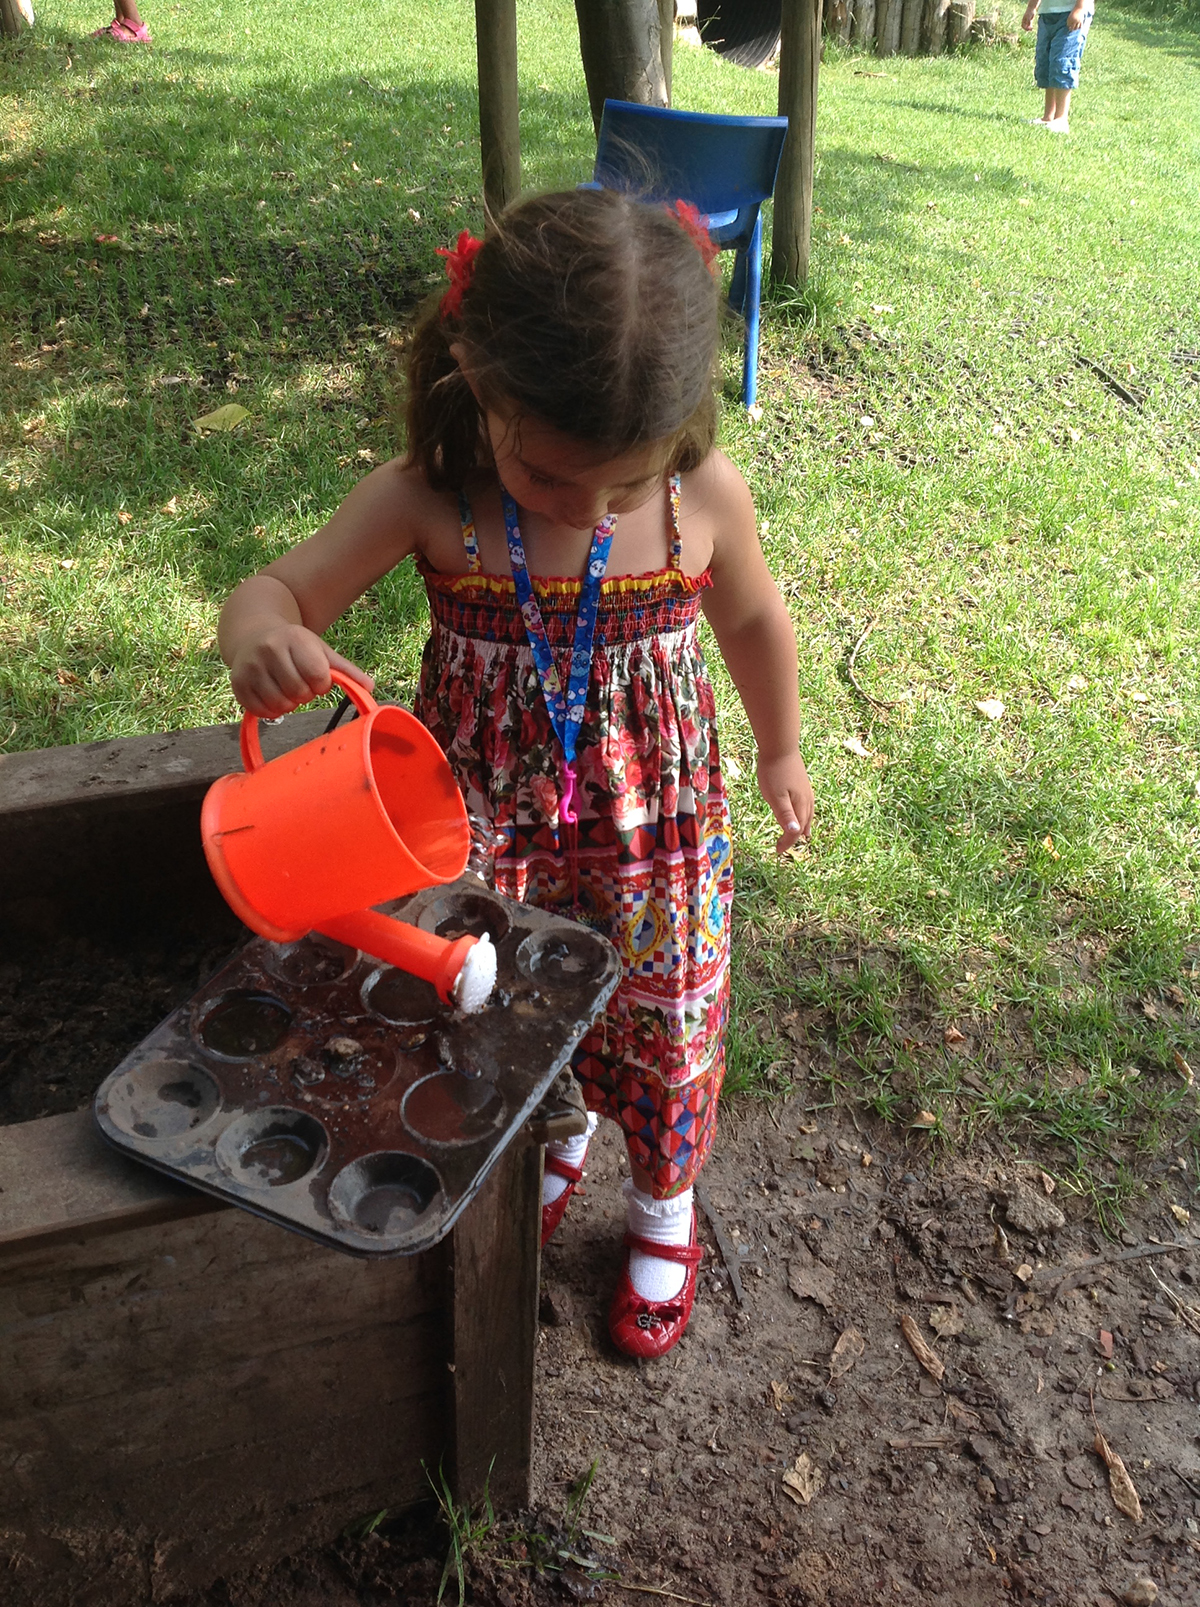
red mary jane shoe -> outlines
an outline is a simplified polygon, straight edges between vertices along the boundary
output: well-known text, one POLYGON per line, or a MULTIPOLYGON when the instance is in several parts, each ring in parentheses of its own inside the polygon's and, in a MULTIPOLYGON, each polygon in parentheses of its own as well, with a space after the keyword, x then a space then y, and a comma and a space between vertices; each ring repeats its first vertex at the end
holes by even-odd
POLYGON ((660 1244, 627 1232, 624 1238, 625 1247, 684 1265, 688 1268, 681 1291, 667 1302, 651 1302, 638 1293, 630 1280, 628 1255, 609 1311, 609 1331, 614 1343, 624 1354, 641 1359, 655 1359, 669 1351, 683 1335, 692 1311, 696 1290, 697 1268, 704 1255, 704 1248, 695 1242, 696 1225, 693 1211, 690 1243, 686 1245, 660 1244))
POLYGON ((554 1201, 542 1204, 541 1246, 544 1247, 559 1225, 565 1213, 570 1200, 583 1176, 582 1167, 573 1166, 553 1155, 547 1150, 544 1162, 544 1173, 562 1178, 568 1185, 554 1201))

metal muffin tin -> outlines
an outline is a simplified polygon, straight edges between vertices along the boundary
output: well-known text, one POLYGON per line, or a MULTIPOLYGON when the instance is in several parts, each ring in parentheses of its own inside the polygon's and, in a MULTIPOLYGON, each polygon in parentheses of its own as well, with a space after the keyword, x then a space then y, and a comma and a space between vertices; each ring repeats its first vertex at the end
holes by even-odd
POLYGON ((620 962, 607 940, 575 923, 502 898, 469 876, 382 908, 443 936, 488 932, 498 951, 498 981, 490 1003, 470 1017, 442 1004, 431 985, 315 934, 285 946, 255 938, 140 1044, 100 1086, 93 1107, 101 1132, 116 1148, 182 1181, 339 1249, 365 1256, 418 1253, 441 1240, 470 1201, 502 1152, 531 1116, 616 987, 620 962))

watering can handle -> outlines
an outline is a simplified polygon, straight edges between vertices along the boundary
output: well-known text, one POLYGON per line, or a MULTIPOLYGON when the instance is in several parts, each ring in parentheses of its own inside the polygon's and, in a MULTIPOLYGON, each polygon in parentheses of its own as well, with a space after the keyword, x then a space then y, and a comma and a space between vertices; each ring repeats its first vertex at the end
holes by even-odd
MULTIPOLYGON (((259 721, 258 716, 248 713, 243 716, 240 731, 240 750, 244 768, 247 773, 260 769, 264 763, 258 727, 259 721)), ((371 694, 359 683, 353 680, 337 669, 330 667, 330 674, 332 682, 342 688, 362 716, 366 717, 375 712, 378 706, 371 694)))

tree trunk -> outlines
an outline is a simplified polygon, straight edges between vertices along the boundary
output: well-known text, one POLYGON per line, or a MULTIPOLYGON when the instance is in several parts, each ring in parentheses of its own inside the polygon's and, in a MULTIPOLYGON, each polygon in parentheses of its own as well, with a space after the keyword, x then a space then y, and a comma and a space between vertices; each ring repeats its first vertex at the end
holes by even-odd
POLYGON ((903 0, 877 0, 876 27, 876 54, 881 57, 889 57, 897 53, 899 47, 903 5, 903 0))
POLYGON ((583 64, 594 125, 598 133, 605 99, 610 98, 666 107, 668 100, 663 57, 659 0, 575 0, 583 64))
POLYGON ((875 46, 876 22, 876 0, 854 0, 854 6, 852 32, 852 42, 867 50, 873 50, 875 46))
POLYGON ((778 106, 780 114, 789 118, 789 129, 784 145, 775 189, 771 273, 776 283, 803 284, 807 278, 810 258, 816 118, 821 40, 822 0, 783 0, 778 106))
POLYGON ((30 0, 0 0, 0 35, 17 38, 26 27, 33 26, 34 16, 30 0))
POLYGON ((480 133, 484 199, 487 212, 495 214, 517 197, 520 190, 519 104, 517 62, 516 0, 475 0, 480 133))
POLYGON ((947 24, 950 5, 950 0, 927 0, 924 27, 924 49, 928 55, 938 56, 944 53, 946 48, 947 24))
POLYGON ((671 105, 672 81, 673 47, 675 31, 675 0, 657 0, 659 13, 660 45, 662 68, 667 106, 671 105))
POLYGON ((924 0, 902 0, 901 28, 900 33, 900 52, 907 56, 915 56, 919 54, 921 45, 921 25, 924 8, 924 0))
POLYGON ((948 24, 948 43, 953 50, 959 47, 967 40, 975 15, 975 0, 951 0, 948 24))

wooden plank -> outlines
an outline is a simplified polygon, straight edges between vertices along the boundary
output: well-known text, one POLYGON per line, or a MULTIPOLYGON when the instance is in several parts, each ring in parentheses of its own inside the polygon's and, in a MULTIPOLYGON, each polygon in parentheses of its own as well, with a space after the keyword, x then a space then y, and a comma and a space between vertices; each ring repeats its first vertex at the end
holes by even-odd
POLYGON ((290 1368, 303 1345, 332 1345, 387 1324, 406 1323, 440 1311, 444 1296, 440 1254, 377 1262, 357 1260, 237 1211, 219 1216, 157 1227, 39 1253, 6 1263, 0 1276, 0 1349, 9 1361, 0 1376, 0 1411, 14 1410, 25 1395, 52 1397, 57 1404, 177 1386, 181 1375, 254 1365, 290 1368), (301 1323, 266 1318, 276 1305, 304 1315, 301 1323), (219 1287, 214 1291, 212 1267, 221 1268, 219 1287), (88 1355, 89 1369, 78 1369, 81 1354, 88 1355), (202 1322, 202 1342, 194 1330, 202 1322))
MULTIPOLYGON (((0 817, 4 817, 4 831, 18 829, 24 816, 34 816, 68 806, 127 805, 135 801, 155 810, 179 795, 200 797, 219 776, 241 768, 238 723, 228 724, 35 750, 0 754, 0 817)), ((320 734, 330 718, 329 709, 304 711, 286 717, 279 725, 260 725, 265 757, 272 758, 320 734)))
POLYGON ((527 1506, 530 1496, 540 1244, 542 1150, 538 1146, 513 1144, 493 1170, 478 1197, 453 1231, 449 1259, 453 1363, 453 1468, 457 1500, 475 1505, 487 1489, 496 1507, 527 1506))
MULTIPOLYGON (((110 1568, 128 1584, 128 1559, 150 1559, 163 1591, 206 1585, 232 1567, 272 1561, 302 1540, 330 1538, 350 1519, 386 1506, 398 1510, 425 1494, 423 1463, 435 1468, 448 1449, 450 1376, 446 1364, 446 1252, 372 1262, 353 1259, 237 1211, 225 1212, 11 1254, 0 1269, 0 1532, 16 1558, 38 1558, 39 1606, 74 1600, 79 1581, 110 1568)), ((99 1600, 122 1600, 116 1586, 99 1600)))
POLYGON ((495 215, 518 196, 521 188, 516 0, 475 0, 478 86, 482 173, 485 207, 495 215))
POLYGON ((219 1202, 119 1154, 103 1141, 88 1109, 0 1128, 0 1269, 7 1256, 44 1245, 228 1209, 219 1202))

